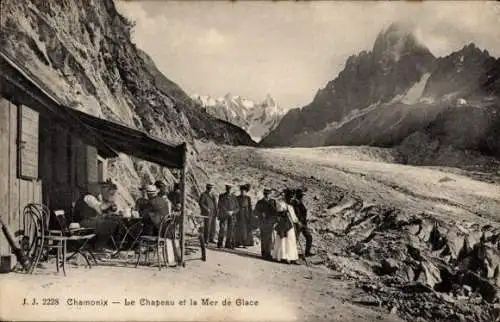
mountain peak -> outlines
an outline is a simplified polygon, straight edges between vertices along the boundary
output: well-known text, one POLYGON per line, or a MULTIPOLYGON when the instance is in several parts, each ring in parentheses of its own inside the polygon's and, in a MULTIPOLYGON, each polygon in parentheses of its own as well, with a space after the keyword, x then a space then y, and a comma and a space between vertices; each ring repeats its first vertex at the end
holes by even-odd
POLYGON ((257 103, 243 96, 233 95, 228 92, 223 99, 215 100, 208 96, 193 95, 192 97, 210 114, 215 117, 221 119, 238 126, 246 131, 255 141, 259 141, 272 130, 276 127, 286 111, 280 110, 277 103, 271 95, 267 94, 265 98, 261 103, 257 103))
POLYGON ((373 53, 376 59, 389 59, 393 61, 398 61, 403 56, 408 53, 420 52, 430 54, 429 49, 418 41, 414 34, 415 25, 409 22, 403 22, 399 21, 393 23, 379 33, 373 47, 373 53))

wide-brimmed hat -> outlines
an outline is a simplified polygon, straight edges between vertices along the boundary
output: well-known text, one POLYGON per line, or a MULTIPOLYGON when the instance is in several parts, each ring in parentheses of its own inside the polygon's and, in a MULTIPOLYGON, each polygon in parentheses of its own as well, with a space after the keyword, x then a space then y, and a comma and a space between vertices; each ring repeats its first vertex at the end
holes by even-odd
POLYGON ((146 192, 149 194, 158 193, 158 187, 155 185, 148 185, 146 188, 146 192))
POLYGON ((283 194, 285 198, 291 198, 295 195, 295 191, 292 189, 287 188, 283 190, 283 194))

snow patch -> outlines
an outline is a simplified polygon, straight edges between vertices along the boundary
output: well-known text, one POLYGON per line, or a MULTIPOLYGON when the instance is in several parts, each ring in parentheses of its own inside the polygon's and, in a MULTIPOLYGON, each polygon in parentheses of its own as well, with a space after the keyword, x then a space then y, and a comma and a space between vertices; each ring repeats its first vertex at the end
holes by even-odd
POLYGON ((421 98, 428 80, 431 75, 430 73, 425 73, 421 78, 419 82, 415 83, 406 93, 401 102, 409 105, 418 103, 421 98))

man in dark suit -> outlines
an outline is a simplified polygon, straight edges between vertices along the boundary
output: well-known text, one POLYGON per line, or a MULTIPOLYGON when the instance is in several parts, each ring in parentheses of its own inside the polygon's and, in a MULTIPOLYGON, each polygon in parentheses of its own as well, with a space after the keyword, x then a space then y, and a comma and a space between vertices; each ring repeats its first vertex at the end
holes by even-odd
POLYGON ((303 202, 304 191, 301 189, 297 189, 294 200, 292 202, 295 212, 299 221, 298 225, 296 226, 297 236, 297 240, 302 233, 306 240, 305 254, 303 255, 307 257, 315 255, 311 253, 312 243, 312 236, 310 230, 307 226, 307 209, 303 202))
POLYGON ((216 218, 217 214, 217 200, 215 196, 212 191, 213 185, 211 184, 207 184, 206 189, 201 195, 199 199, 199 204, 202 216, 206 217, 208 218, 204 218, 204 239, 206 243, 210 242, 215 243, 216 218))
POLYGON ((234 230, 235 216, 239 208, 238 202, 235 195, 231 192, 232 186, 230 185, 226 185, 226 191, 219 195, 218 204, 218 208, 219 226, 220 224, 217 246, 218 248, 222 247, 225 237, 225 243, 224 247, 232 249, 234 248, 234 238, 233 234, 234 230))
POLYGON ((261 250, 261 254, 264 259, 272 260, 271 254, 272 246, 272 237, 274 225, 276 222, 276 205, 275 201, 269 197, 271 191, 268 189, 264 189, 263 194, 263 198, 259 200, 256 204, 254 211, 254 216, 257 217, 260 227, 261 250))

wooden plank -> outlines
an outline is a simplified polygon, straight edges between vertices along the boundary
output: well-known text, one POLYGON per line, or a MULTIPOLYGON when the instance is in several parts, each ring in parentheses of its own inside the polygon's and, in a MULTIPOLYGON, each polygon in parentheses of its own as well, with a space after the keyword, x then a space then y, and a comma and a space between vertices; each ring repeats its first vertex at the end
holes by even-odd
MULTIPOLYGON (((10 155, 10 144, 9 140, 10 136, 10 120, 9 103, 5 98, 0 98, 0 177, 3 179, 0 179, 0 215, 4 222, 8 222, 10 213, 9 210, 9 204, 10 200, 9 189, 10 155)), ((6 255, 10 254, 9 247, 2 233, 0 236, 0 255, 6 255)))
POLYGON ((17 222, 19 224, 20 220, 19 211, 19 180, 17 176, 18 157, 17 154, 17 139, 18 135, 17 131, 18 127, 18 106, 10 103, 10 131, 9 138, 10 146, 9 179, 10 194, 9 209, 9 220, 17 222))
POLYGON ((28 181, 19 179, 19 198, 18 209, 18 213, 16 214, 18 219, 19 225, 20 227, 21 221, 21 214, 24 208, 29 202, 29 190, 28 181))
POLYGON ((40 204, 44 202, 42 202, 42 181, 35 181, 34 184, 34 188, 33 193, 34 191, 33 202, 36 203, 40 204))
POLYGON ((20 118, 20 134, 19 141, 20 155, 19 153, 20 161, 20 176, 23 178, 31 178, 38 179, 38 157, 39 153, 38 149, 39 145, 39 116, 38 112, 24 105, 19 108, 20 118))
POLYGON ((91 146, 87 146, 87 152, 86 156, 87 164, 87 182, 96 182, 98 181, 97 160, 97 151, 96 147, 91 146))

